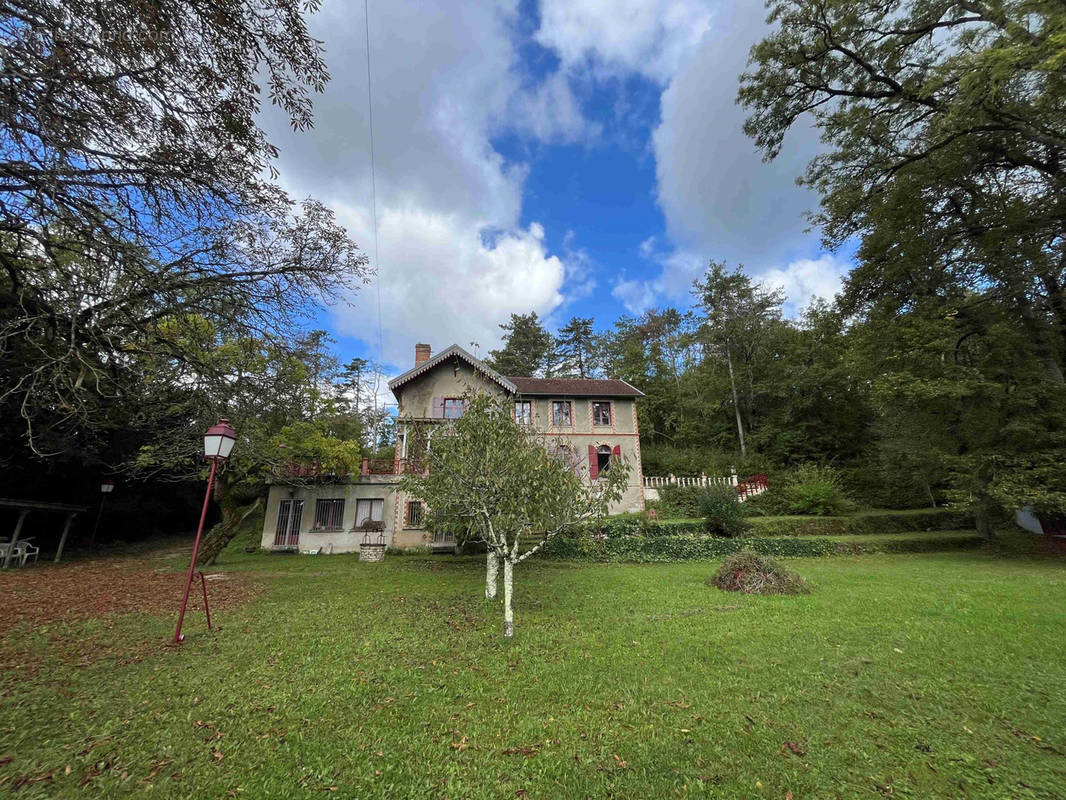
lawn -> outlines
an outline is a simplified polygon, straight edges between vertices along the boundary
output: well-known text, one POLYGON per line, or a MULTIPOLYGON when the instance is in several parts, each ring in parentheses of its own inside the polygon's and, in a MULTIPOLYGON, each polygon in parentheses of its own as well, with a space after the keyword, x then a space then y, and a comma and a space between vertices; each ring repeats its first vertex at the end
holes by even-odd
MULTIPOLYGON (((977 550, 937 554, 881 554, 788 561, 814 585, 809 597, 749 597, 723 593, 703 584, 715 564, 611 565, 526 561, 518 571, 516 640, 501 639, 501 611, 479 599, 483 578, 480 560, 391 556, 383 565, 361 564, 354 558, 227 554, 216 568, 264 590, 230 593, 241 600, 216 610, 217 632, 208 634, 200 612, 188 617, 189 642, 179 649, 162 645, 172 634, 173 615, 157 611, 51 622, 34 630, 26 620, 4 634, 0 656, 0 787, 22 797, 394 797, 649 798, 685 796, 796 798, 911 797, 1062 798, 1066 782, 1066 559, 998 558, 977 550)), ((146 563, 154 569, 179 567, 173 553, 146 563)), ((17 603, 3 574, 0 601, 17 603)))

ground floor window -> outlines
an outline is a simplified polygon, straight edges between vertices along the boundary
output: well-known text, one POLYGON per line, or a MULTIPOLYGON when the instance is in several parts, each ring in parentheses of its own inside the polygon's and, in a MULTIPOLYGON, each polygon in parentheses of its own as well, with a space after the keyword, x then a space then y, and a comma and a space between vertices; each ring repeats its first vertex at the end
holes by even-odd
POLYGON ((373 528, 379 527, 383 522, 384 499, 358 499, 356 505, 356 511, 355 526, 358 529, 373 528))
POLYGON ((303 504, 302 500, 287 499, 280 501, 274 545, 281 547, 289 547, 298 545, 299 532, 301 525, 303 504))
POLYGON ((602 474, 610 469, 612 450, 609 446, 603 445, 598 448, 597 453, 597 472, 602 474))
POLYGON ((336 498, 332 499, 322 499, 316 500, 314 524, 314 530, 336 531, 342 529, 344 508, 345 502, 343 498, 336 498))
POLYGON ((423 526, 423 503, 420 501, 409 501, 407 504, 406 527, 417 528, 423 526))

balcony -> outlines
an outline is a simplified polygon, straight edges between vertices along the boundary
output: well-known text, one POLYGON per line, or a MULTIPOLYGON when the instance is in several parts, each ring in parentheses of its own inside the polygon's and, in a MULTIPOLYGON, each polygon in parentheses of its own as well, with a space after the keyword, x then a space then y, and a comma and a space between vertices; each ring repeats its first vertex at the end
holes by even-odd
POLYGON ((402 458, 388 459, 378 459, 362 458, 360 474, 364 476, 377 475, 425 474, 429 464, 424 459, 406 459, 402 458))
MULTIPOLYGON (((342 482, 353 477, 353 473, 343 474, 322 467, 316 463, 305 463, 291 462, 275 468, 275 477, 280 480, 296 480, 309 483, 331 483, 342 482)), ((358 476, 380 477, 397 476, 405 474, 425 474, 429 465, 424 459, 378 459, 362 458, 358 476)))

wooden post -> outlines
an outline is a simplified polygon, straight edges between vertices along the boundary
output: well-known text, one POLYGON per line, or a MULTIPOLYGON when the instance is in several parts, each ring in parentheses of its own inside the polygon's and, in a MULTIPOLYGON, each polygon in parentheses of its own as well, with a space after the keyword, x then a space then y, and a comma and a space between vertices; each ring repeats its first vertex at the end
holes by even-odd
POLYGON ((25 516, 29 513, 29 509, 21 509, 19 515, 9 547, 5 555, 3 566, 6 569, 9 565, 14 553, 15 547, 22 528, 25 516))
POLYGON ((72 522, 78 512, 72 512, 68 514, 63 530, 56 554, 54 559, 54 563, 59 563, 69 532, 72 522))

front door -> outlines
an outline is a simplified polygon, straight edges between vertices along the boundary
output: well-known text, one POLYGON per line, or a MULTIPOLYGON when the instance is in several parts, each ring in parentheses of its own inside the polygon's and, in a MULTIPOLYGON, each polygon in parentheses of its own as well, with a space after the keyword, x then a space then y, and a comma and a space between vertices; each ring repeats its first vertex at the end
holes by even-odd
POLYGON ((298 547, 299 532, 302 519, 303 500, 286 499, 281 501, 279 508, 277 525, 274 543, 275 547, 298 547))

